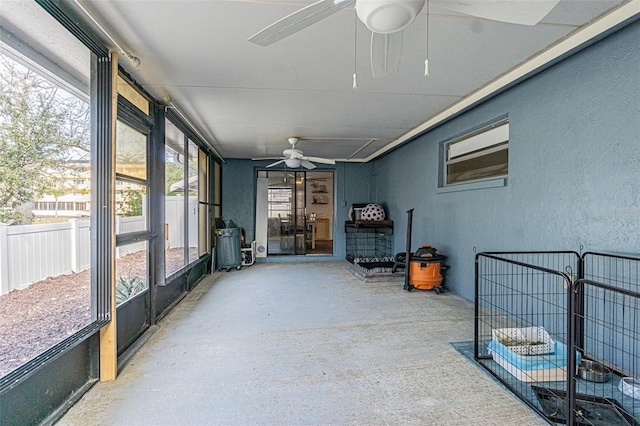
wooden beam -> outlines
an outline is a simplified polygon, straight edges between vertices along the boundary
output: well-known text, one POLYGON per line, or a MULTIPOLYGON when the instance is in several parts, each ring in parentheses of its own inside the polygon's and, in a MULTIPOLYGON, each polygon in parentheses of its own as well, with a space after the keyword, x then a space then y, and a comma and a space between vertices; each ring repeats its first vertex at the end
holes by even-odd
MULTIPOLYGON (((114 381, 117 377, 117 332, 115 286, 115 255, 112 254, 111 259, 110 308, 111 315, 109 323, 100 330, 100 381, 114 381)), ((116 82, 118 81, 118 53, 111 52, 112 63, 111 94, 111 104, 112 108, 111 125, 111 157, 113 166, 111 172, 111 205, 109 206, 112 218, 115 214, 115 157, 116 135, 117 109, 117 99, 118 95, 116 82)), ((111 253, 115 254, 115 237, 112 233, 110 240, 111 253)))

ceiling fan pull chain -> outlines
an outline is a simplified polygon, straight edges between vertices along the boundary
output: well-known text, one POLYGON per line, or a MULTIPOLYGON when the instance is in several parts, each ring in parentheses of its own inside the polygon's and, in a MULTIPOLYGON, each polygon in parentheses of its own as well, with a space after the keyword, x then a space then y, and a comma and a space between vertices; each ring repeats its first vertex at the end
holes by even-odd
POLYGON ((430 76, 429 59, 429 23, 430 13, 429 6, 430 2, 431 1, 427 0, 426 13, 427 11, 426 22, 426 50, 425 69, 424 76, 430 76))
POLYGON ((358 75, 357 74, 357 34, 358 18, 354 8, 354 63, 353 84, 353 89, 357 89, 358 88, 357 79, 358 75))

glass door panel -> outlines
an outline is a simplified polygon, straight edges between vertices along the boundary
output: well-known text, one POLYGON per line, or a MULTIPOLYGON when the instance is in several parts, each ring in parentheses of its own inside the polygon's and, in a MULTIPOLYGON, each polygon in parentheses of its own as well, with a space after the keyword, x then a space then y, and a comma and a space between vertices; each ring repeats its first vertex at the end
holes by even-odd
POLYGON ((283 171, 269 171, 267 174, 269 181, 267 201, 267 217, 268 255, 280 254, 289 255, 305 255, 307 248, 307 242, 310 238, 307 228, 306 213, 306 195, 305 172, 283 171))
POLYGON ((295 254, 294 238, 295 234, 294 196, 295 174, 290 172, 268 172, 269 183, 268 190, 267 207, 268 211, 267 215, 268 229, 268 254, 295 254))
POLYGON ((305 181, 305 172, 295 172, 295 224, 294 222, 295 229, 295 254, 302 255, 306 254, 306 204, 305 181))
POLYGON ((333 255, 333 172, 283 171, 263 171, 263 177, 268 177, 267 210, 267 255, 303 255, 307 254, 324 255, 333 255))
POLYGON ((334 220, 333 216, 334 186, 333 172, 325 171, 310 171, 306 173, 306 197, 307 217, 306 228, 308 229, 307 238, 307 254, 318 255, 329 255, 333 254, 333 238, 334 220))

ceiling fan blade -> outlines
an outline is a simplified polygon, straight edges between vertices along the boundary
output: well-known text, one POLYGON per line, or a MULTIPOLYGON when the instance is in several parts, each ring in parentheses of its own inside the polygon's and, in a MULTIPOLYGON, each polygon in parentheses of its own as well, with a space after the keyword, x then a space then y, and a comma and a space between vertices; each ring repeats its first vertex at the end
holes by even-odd
POLYGON ((264 167, 268 168, 273 167, 280 164, 285 162, 286 160, 284 159, 282 159, 278 161, 270 164, 264 167))
POLYGON ((329 16, 354 3, 356 0, 344 0, 340 1, 328 0, 320 0, 285 17, 267 27, 250 37, 248 41, 261 46, 266 46, 271 44, 297 32, 329 16))
POLYGON ((314 164, 307 160, 301 160, 301 166, 302 166, 307 169, 311 169, 310 170, 317 168, 316 167, 314 164))
POLYGON ((315 157, 306 156, 301 158, 303 160, 310 161, 318 163, 331 165, 335 165, 335 161, 330 159, 315 157))
POLYGON ((394 73, 399 69, 402 54, 403 44, 403 31, 393 32, 395 33, 386 34, 372 33, 371 46, 371 65, 374 78, 384 77, 394 73))
POLYGON ((279 160, 283 158, 281 157, 277 157, 271 156, 273 157, 252 157, 251 160, 253 161, 270 160, 279 160))
POLYGON ((492 20, 523 25, 535 25, 541 21, 557 4, 560 0, 450 0, 434 0, 432 4, 436 4, 444 8, 469 15, 475 16, 492 20))

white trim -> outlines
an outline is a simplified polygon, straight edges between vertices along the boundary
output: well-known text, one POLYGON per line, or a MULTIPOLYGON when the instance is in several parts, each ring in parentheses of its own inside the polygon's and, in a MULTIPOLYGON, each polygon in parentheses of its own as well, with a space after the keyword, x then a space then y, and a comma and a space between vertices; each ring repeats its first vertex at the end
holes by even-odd
POLYGON ((423 133, 461 111, 479 102, 518 80, 526 76, 547 64, 559 58, 585 43, 614 28, 635 15, 640 14, 640 0, 632 0, 627 3, 606 14, 592 23, 577 30, 566 38, 494 80, 431 118, 419 126, 409 131, 364 159, 365 163, 378 157, 401 144, 423 133))
POLYGON ((505 187, 507 185, 507 177, 500 177, 498 178, 492 178, 484 180, 460 183, 437 188, 435 192, 438 194, 456 192, 460 192, 470 190, 505 187))

